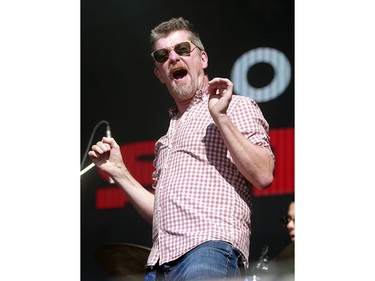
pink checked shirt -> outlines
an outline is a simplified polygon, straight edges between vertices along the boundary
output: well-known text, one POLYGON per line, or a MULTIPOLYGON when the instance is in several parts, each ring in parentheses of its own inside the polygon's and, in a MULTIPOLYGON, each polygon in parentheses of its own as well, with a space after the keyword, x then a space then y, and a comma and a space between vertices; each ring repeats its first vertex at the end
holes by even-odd
MULTIPOLYGON (((176 259, 201 243, 211 240, 220 240, 230 242, 241 251, 245 267, 248 267, 248 261, 250 241, 251 185, 240 173, 234 164, 208 109, 208 93, 199 90, 183 115, 178 122, 175 114, 171 119, 167 134, 159 139, 155 146, 154 174, 155 202, 153 220, 153 245, 146 265, 153 266, 158 262, 162 264, 176 259)), ((269 144, 268 125, 256 103, 248 97, 234 95, 227 112, 233 122, 246 138, 255 144, 262 146, 273 155, 269 144)))

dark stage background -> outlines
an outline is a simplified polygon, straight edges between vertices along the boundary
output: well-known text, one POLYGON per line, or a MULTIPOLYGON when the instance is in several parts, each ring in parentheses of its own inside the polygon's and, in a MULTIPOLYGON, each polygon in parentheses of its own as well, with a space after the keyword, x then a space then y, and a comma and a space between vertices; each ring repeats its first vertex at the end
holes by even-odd
MULTIPOLYGON (((280 217, 286 213, 289 202, 294 195, 294 1, 256 0, 227 1, 224 5, 217 2, 192 0, 185 3, 167 0, 108 1, 81 0, 81 151, 82 169, 91 163, 84 155, 92 136, 94 143, 104 135, 106 127, 102 120, 109 122, 113 136, 123 149, 125 162, 138 180, 147 188, 151 188, 153 143, 166 132, 169 123, 168 108, 173 102, 165 88, 153 74, 153 64, 150 58, 149 32, 157 24, 172 17, 182 16, 191 21, 199 31, 209 59, 209 77, 229 77, 235 84, 235 94, 252 96, 257 101, 270 125, 271 142, 276 158, 275 182, 268 190, 254 193, 250 258, 251 266, 258 260, 264 244, 269 246, 268 256, 272 260, 289 242, 287 232, 280 224, 280 217), (93 132, 98 123, 97 130, 93 132)), ((111 243, 130 243, 151 247, 151 226, 138 215, 121 190, 93 168, 81 177, 81 281, 110 280, 95 260, 94 252, 98 247, 111 243)))

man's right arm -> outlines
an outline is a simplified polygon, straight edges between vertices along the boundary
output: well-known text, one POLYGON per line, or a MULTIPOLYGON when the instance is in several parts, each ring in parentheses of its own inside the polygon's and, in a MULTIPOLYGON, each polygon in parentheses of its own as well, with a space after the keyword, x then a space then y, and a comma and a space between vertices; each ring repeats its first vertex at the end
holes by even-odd
POLYGON ((154 195, 142 186, 130 173, 124 164, 119 146, 113 138, 102 137, 103 139, 92 146, 92 150, 88 154, 93 163, 101 170, 109 175, 114 180, 117 185, 121 187, 130 200, 133 205, 140 215, 152 224, 154 203, 154 195))

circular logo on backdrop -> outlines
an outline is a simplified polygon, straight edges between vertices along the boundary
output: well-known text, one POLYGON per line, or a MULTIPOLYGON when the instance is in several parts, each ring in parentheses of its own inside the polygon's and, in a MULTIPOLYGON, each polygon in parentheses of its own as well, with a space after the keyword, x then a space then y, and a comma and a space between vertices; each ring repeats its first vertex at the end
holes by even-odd
POLYGON ((237 94, 250 97, 257 102, 265 102, 274 99, 282 94, 289 84, 291 80, 291 66, 289 61, 285 54, 273 48, 260 47, 262 48, 253 49, 245 53, 237 59, 232 69, 231 78, 234 84, 234 90, 237 94), (255 64, 265 63, 270 65, 274 71, 274 75, 272 81, 264 87, 258 88, 251 85, 248 80, 248 72, 255 64))

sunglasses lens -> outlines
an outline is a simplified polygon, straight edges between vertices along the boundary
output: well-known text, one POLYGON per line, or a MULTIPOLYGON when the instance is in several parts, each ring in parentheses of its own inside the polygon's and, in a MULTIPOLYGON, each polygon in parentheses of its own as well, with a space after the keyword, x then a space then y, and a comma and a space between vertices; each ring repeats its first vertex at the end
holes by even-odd
POLYGON ((154 51, 152 55, 155 61, 159 63, 163 63, 168 60, 170 51, 169 50, 169 49, 174 48, 173 49, 178 55, 183 56, 190 56, 191 51, 191 46, 189 42, 183 42, 181 43, 175 45, 175 46, 168 49, 166 48, 161 49, 154 51))
POLYGON ((179 55, 185 56, 189 56, 191 51, 191 46, 189 42, 184 42, 177 44, 174 48, 175 52, 179 55))
POLYGON ((168 58, 169 57, 169 53, 167 49, 162 49, 155 51, 153 54, 153 56, 156 62, 161 63, 165 62, 168 58))

